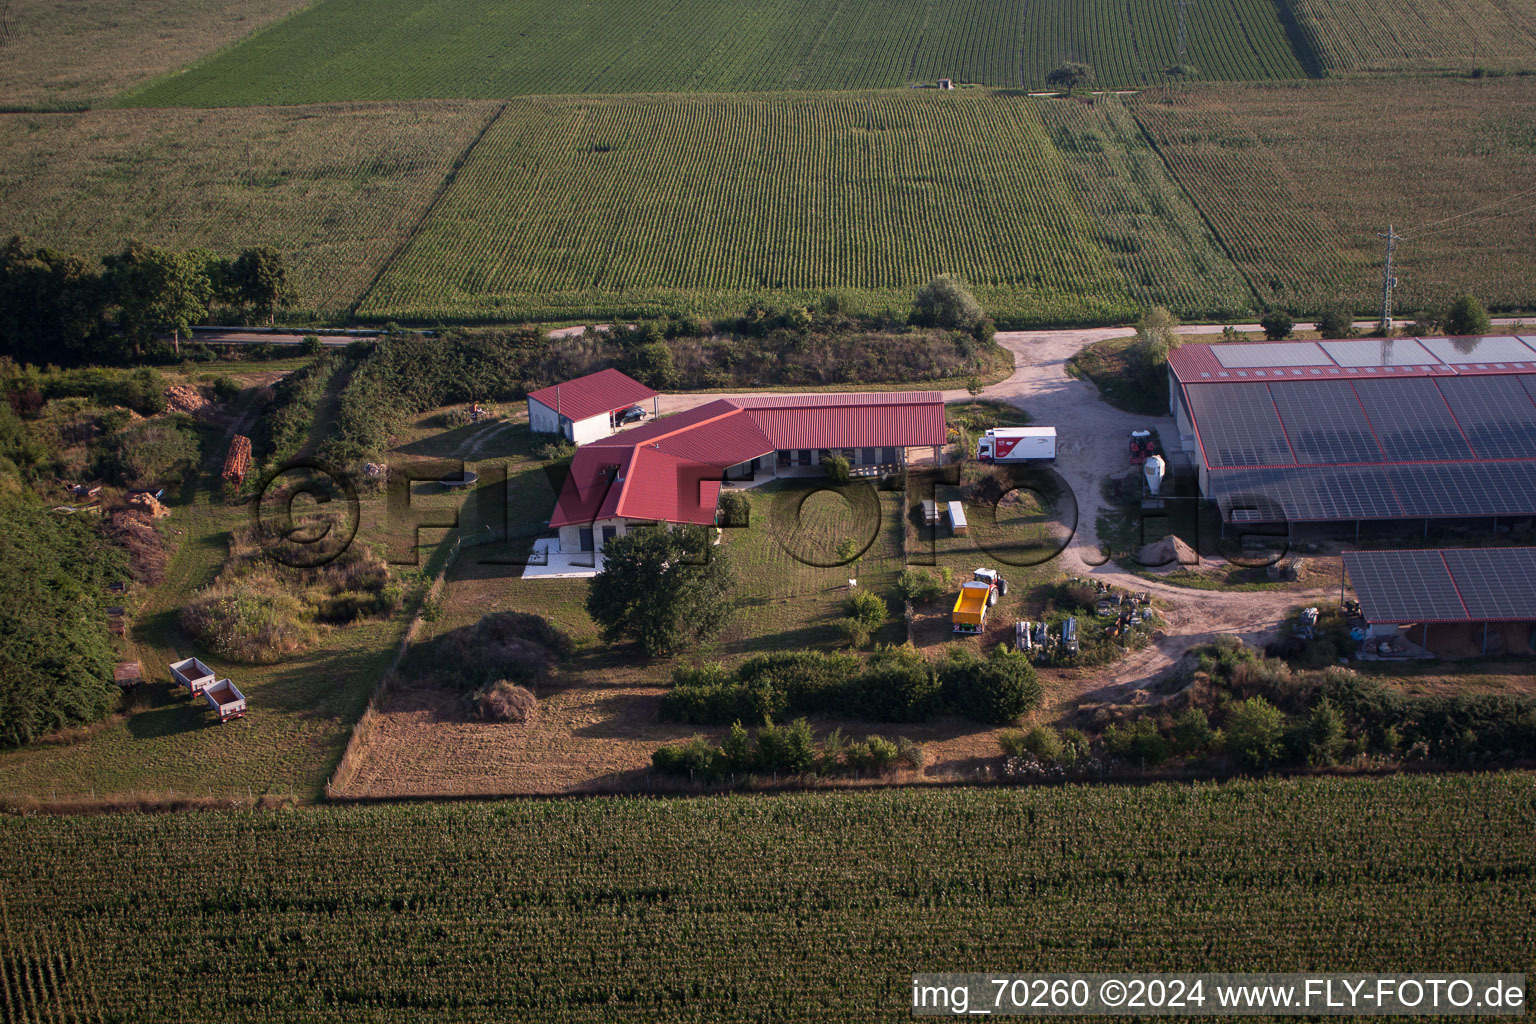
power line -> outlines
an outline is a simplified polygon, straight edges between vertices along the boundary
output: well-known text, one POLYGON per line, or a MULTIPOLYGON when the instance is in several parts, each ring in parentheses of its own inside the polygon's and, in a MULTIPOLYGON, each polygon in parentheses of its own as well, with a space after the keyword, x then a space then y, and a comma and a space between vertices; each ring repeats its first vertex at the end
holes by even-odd
MULTIPOLYGON (((1440 225, 1449 225, 1464 219, 1478 215, 1530 196, 1536 196, 1536 187, 1514 194, 1496 202, 1468 211, 1426 224, 1422 229, 1409 236, 1398 236, 1402 238, 1417 238, 1433 232, 1428 229, 1450 230, 1448 228, 1439 228, 1440 225)), ((1521 211, 1508 211, 1506 214, 1521 211)))

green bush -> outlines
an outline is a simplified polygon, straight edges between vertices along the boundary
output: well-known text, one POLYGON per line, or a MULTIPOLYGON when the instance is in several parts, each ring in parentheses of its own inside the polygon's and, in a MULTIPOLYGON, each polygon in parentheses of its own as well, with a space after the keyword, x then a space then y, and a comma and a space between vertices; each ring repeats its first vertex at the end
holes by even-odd
POLYGON ((918 603, 924 603, 938 599, 946 593, 947 586, 938 574, 926 569, 906 569, 901 572, 898 578, 898 588, 905 599, 918 603))
POLYGON ((861 742, 851 744, 843 756, 848 767, 854 771, 883 773, 895 765, 902 754, 897 744, 878 735, 870 735, 861 742))
POLYGON ((717 525, 723 528, 745 528, 750 526, 751 502, 746 493, 736 490, 723 490, 719 495, 717 525))
POLYGON ((849 483, 851 479, 851 467, 848 460, 840 454, 833 454, 821 460, 820 464, 834 485, 844 485, 849 483))
POLYGON ((1111 726, 1105 730, 1103 738, 1105 749, 1110 755, 1125 761, 1151 767, 1159 765, 1169 759, 1170 745, 1151 718, 1143 717, 1125 726, 1111 726))
POLYGON ((1046 762, 1059 762, 1063 760, 1064 745, 1060 736, 1052 729, 1046 726, 1037 724, 1026 730, 1005 730, 999 737, 999 743, 1004 753, 1013 756, 1022 756, 1032 754, 1046 762))
POLYGON ((132 424, 108 437, 99 448, 98 471, 104 476, 128 488, 151 489, 182 480, 197 468, 201 457, 201 438, 189 417, 174 416, 132 424))
POLYGON ((1191 707, 1182 712, 1175 720, 1173 725, 1172 736, 1177 752, 1186 755, 1198 755, 1209 751, 1215 737, 1205 712, 1198 707, 1191 707))
POLYGON ((939 668, 939 675, 944 701, 955 713, 983 722, 1001 724, 1013 721, 1039 704, 1042 692, 1028 656, 998 644, 990 657, 969 662, 963 659, 950 659, 939 668))
POLYGON ((1287 723, 1285 714, 1262 697, 1255 697, 1235 703, 1229 708, 1224 727, 1226 753, 1246 766, 1260 769, 1268 767, 1281 757, 1287 723))
POLYGON ((942 711, 941 691, 937 680, 921 655, 898 650, 873 657, 855 682, 856 690, 850 702, 850 708, 863 718, 875 721, 904 722, 926 721, 942 711))
POLYGON ((268 575, 249 575, 237 581, 217 582, 192 598, 181 610, 180 619, 183 629, 204 648, 232 661, 248 664, 268 664, 280 661, 309 645, 316 638, 310 611, 302 600, 276 579, 268 575))

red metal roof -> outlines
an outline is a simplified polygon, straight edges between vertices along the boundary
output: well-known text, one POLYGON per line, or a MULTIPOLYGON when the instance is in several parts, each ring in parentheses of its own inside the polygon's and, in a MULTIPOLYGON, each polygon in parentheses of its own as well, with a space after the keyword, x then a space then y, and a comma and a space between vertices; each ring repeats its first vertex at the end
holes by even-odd
POLYGON ((549 524, 553 528, 615 517, 713 524, 722 471, 781 449, 943 445, 947 438, 942 395, 938 392, 798 395, 765 395, 720 400, 586 444, 578 450, 549 524))
POLYGON ((530 393, 528 397, 573 420, 580 420, 626 408, 658 396, 656 392, 619 371, 611 368, 530 393))

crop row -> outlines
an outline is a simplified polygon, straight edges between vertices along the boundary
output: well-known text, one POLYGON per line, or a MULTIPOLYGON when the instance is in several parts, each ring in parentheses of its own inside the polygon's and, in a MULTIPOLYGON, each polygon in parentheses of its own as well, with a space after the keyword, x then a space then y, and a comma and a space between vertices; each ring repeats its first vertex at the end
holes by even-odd
POLYGON ((1289 0, 1303 32, 1309 37, 1324 69, 1336 73, 1469 68, 1473 66, 1528 69, 1536 65, 1536 11, 1529 4, 1507 3, 1496 0, 1375 0, 1289 0))
MULTIPOLYGON (((1083 5, 1060 0, 1024 5, 978 0, 871 0, 833 5, 812 0, 773 0, 744 7, 701 0, 607 0, 554 6, 534 0, 444 0, 426 9, 408 0, 326 0, 269 27, 225 52, 118 99, 123 105, 196 106, 400 99, 431 97, 506 98, 520 95, 861 89, 894 87, 942 78, 1002 87, 1042 88, 1046 73, 1066 59, 1089 60, 1106 86, 1138 86, 1163 82, 1176 58, 1175 8, 1162 0, 1083 5)), ((1225 0, 1191 11, 1189 59, 1209 78, 1252 79, 1305 77, 1270 0, 1225 0)))
POLYGON ((1034 101, 990 95, 896 94, 535 102, 511 105, 485 136, 423 228, 363 302, 364 315, 464 316, 495 302, 589 302, 593 293, 622 297, 662 289, 680 292, 911 291, 938 272, 959 273, 983 293, 1006 296, 1000 314, 1019 316, 1069 295, 1072 305, 1099 300, 1107 313, 1128 308, 1123 285, 1071 192, 1073 180, 1040 125, 1034 101))
POLYGON ((4 924, 0 993, 5 1019, 483 1019, 520 1013, 545 1019, 905 1019, 909 972, 942 969, 1395 970, 1436 966, 1529 972, 1536 962, 1527 910, 1536 894, 1531 776, 1242 782, 1224 785, 834 794, 666 800, 534 802, 0 821, 4 924))

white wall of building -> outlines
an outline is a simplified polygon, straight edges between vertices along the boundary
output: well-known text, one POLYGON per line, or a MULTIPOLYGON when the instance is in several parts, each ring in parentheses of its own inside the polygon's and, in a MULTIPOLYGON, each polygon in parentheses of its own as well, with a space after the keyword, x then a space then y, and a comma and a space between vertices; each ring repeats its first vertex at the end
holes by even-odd
POLYGON ((527 402, 530 431, 537 433, 560 433, 578 446, 611 435, 614 431, 611 425, 610 416, 607 412, 573 422, 537 400, 529 398, 527 402))

